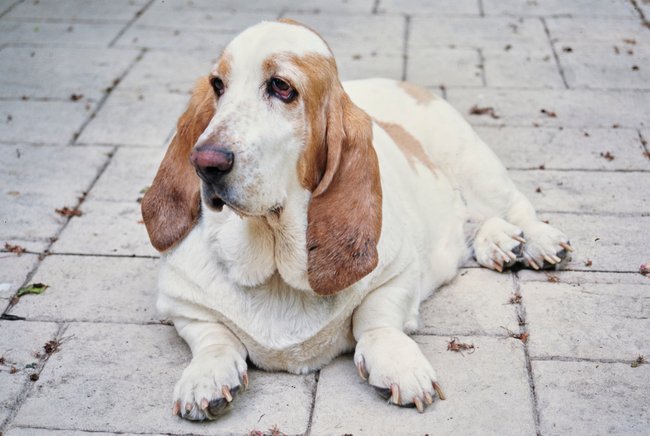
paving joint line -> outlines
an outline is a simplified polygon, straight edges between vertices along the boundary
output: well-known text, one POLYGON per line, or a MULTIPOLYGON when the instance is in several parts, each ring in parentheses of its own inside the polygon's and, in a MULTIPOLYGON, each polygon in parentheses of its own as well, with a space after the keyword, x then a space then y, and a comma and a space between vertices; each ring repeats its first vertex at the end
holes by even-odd
POLYGON ((95 118, 115 89, 126 76, 138 63, 142 59, 146 53, 148 49, 140 49, 140 52, 121 74, 113 81, 111 87, 110 85, 98 102, 95 108, 89 116, 74 134, 68 145, 76 145, 76 141, 81 135, 89 123, 95 118))
POLYGON ((540 20, 543 26, 549 44, 555 60, 558 71, 562 79, 562 81, 566 89, 570 89, 570 88, 566 79, 564 70, 561 63, 549 30, 546 21, 545 17, 540 17, 540 20))
POLYGON ((371 10, 371 14, 375 15, 379 14, 378 13, 380 2, 380 0, 374 0, 374 2, 373 6, 371 10))
MULTIPOLYGON (((147 436, 148 435, 156 436, 160 435, 171 436, 197 436, 197 433, 183 433, 155 432, 155 433, 131 431, 109 430, 101 429, 103 430, 83 430, 75 428, 68 428, 53 426, 54 427, 31 425, 25 426, 15 426, 11 428, 25 429, 29 429, 57 431, 65 431, 79 433, 97 434, 98 433, 104 434, 108 433, 113 434, 131 434, 147 436)), ((224 436, 241 436, 237 434, 225 433, 224 436)))
MULTIPOLYGON (((528 340, 522 342, 524 351, 527 375, 530 392, 534 422, 536 433, 539 436, 541 435, 539 406, 536 390, 530 355, 528 345, 528 340)), ((512 275, 514 287, 514 295, 520 295, 520 300, 515 306, 519 323, 520 334, 526 334, 526 340, 529 333, 527 319, 527 315, 524 298, 521 293, 521 285, 517 272, 512 275)))
POLYGON ((629 359, 619 359, 597 358, 574 357, 568 356, 540 356, 538 357, 532 357, 531 360, 537 362, 544 362, 548 361, 555 362, 578 362, 601 363, 607 364, 616 363, 620 363, 630 365, 634 361, 637 356, 634 356, 629 359))
POLYGON ((407 14, 404 16, 405 20, 404 25, 405 25, 403 37, 404 38, 402 50, 402 71, 401 80, 403 81, 407 80, 408 56, 408 50, 410 35, 410 30, 411 16, 407 14))
MULTIPOLYGON (((54 353, 58 352, 58 349, 50 353, 44 352, 38 359, 37 367, 30 377, 36 374, 37 376, 36 380, 26 379, 20 392, 17 396, 11 407, 9 407, 9 413, 3 422, 0 423, 0 431, 3 431, 13 420, 24 403, 27 399, 36 381, 40 375, 49 359, 54 353)), ((67 325, 64 323, 58 323, 58 328, 54 335, 53 341, 60 343, 63 339, 63 335, 67 329, 67 325)))
POLYGON ((107 47, 112 48, 115 44, 124 34, 128 29, 130 29, 134 22, 138 20, 147 9, 153 4, 154 0, 149 0, 143 7, 136 11, 134 15, 118 33, 109 43, 107 47))
MULTIPOLYGON (((84 191, 84 195, 78 197, 77 203, 72 210, 78 210, 85 200, 88 192, 93 188, 112 160, 116 150, 116 147, 108 154, 107 158, 100 168, 97 174, 90 184, 88 188, 84 191)), ((73 217, 69 215, 66 220, 57 231, 54 236, 50 237, 49 242, 42 254, 43 258, 47 256, 53 246, 59 238, 62 233, 67 227, 73 217)), ((39 255, 39 260, 31 271, 27 275, 25 280, 20 287, 21 288, 31 281, 41 265, 43 259, 39 255)), ((16 304, 11 301, 2 314, 2 316, 6 315, 16 304)))
POLYGON ((0 18, 2 18, 4 17, 19 4, 23 3, 25 1, 23 0, 18 0, 8 7, 4 11, 0 13, 0 18))
POLYGON ((484 7, 483 0, 476 0, 478 1, 479 15, 481 17, 485 17, 485 12, 484 7))
POLYGON ((650 159, 650 148, 649 148, 647 139, 644 137, 640 129, 637 129, 637 134, 639 138, 640 142, 642 146, 645 151, 645 156, 649 161, 650 159))
POLYGON ((321 369, 315 371, 314 376, 315 383, 312 389, 312 401, 310 409, 307 428, 304 434, 306 436, 310 436, 312 428, 313 422, 313 418, 315 410, 316 404, 316 399, 319 382, 321 369))
POLYGON ((478 68, 480 69, 481 73, 481 77, 482 87, 488 87, 487 82, 485 70, 485 59, 482 48, 476 48, 479 60, 479 63, 478 68))
POLYGON ((646 17, 643 11, 639 6, 637 2, 637 0, 630 0, 630 2, 638 14, 644 26, 648 29, 650 29, 650 23, 646 17))

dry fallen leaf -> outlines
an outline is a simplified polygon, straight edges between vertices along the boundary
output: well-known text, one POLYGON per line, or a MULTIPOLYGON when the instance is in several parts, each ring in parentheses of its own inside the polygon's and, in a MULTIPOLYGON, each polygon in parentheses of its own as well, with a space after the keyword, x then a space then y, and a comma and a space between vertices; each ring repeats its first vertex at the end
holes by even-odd
POLYGON ((458 338, 452 338, 448 343, 447 349, 448 351, 459 352, 462 354, 463 349, 464 350, 469 350, 470 352, 471 353, 475 351, 475 346, 472 344, 461 343, 458 338))
POLYGON ((23 247, 18 245, 14 245, 7 243, 5 243, 4 248, 9 252, 17 254, 19 256, 27 250, 23 247))
POLYGON ((557 116, 556 112, 547 110, 545 109, 541 109, 540 112, 551 118, 557 118, 557 116))
POLYGON ((77 216, 81 216, 82 214, 81 210, 70 208, 66 206, 66 207, 61 208, 59 209, 55 209, 55 212, 62 216, 66 217, 77 216))
POLYGON ((474 115, 489 115, 494 119, 498 119, 501 117, 497 116, 493 107, 480 107, 476 105, 475 105, 470 108, 469 113, 469 114, 474 115))
POLYGON ((547 281, 553 283, 557 283, 560 281, 559 277, 556 276, 552 274, 548 273, 546 273, 547 279, 547 281))
POLYGON ((522 300, 522 295, 518 292, 516 292, 509 298, 508 303, 511 304, 519 304, 522 300))

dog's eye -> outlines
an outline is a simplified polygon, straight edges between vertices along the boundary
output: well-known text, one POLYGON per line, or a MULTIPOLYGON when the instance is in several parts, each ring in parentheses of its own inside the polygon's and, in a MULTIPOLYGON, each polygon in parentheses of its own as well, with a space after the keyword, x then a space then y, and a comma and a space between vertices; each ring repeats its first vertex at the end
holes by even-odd
POLYGON ((293 101, 297 95, 297 93, 288 83, 281 79, 274 77, 269 81, 268 90, 269 94, 275 96, 281 100, 286 103, 293 101))
POLYGON ((224 92, 224 88, 225 88, 223 81, 218 77, 213 77, 210 81, 214 91, 217 96, 221 96, 224 92))

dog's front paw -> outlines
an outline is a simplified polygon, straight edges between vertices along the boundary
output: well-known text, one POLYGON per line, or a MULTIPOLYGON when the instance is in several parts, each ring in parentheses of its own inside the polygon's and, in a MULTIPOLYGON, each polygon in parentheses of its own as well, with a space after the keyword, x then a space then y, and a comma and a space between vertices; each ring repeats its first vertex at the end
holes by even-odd
POLYGON ((524 237, 526 241, 523 248, 523 261, 525 265, 536 270, 551 268, 561 263, 573 249, 567 237, 564 233, 552 226, 541 221, 537 221, 525 227, 524 232, 524 237))
POLYGON ((189 420, 198 421, 215 418, 227 410, 241 387, 246 388, 248 384, 247 366, 245 360, 234 350, 220 346, 216 346, 208 350, 204 350, 192 359, 191 363, 186 367, 174 390, 173 414, 189 420))
POLYGON ((416 407, 419 412, 423 412, 425 405, 433 404, 433 399, 436 394, 444 401, 445 396, 437 382, 437 377, 429 362, 420 350, 418 345, 404 333, 394 328, 380 328, 363 333, 357 344, 354 359, 360 376, 376 389, 380 395, 396 405, 416 407))

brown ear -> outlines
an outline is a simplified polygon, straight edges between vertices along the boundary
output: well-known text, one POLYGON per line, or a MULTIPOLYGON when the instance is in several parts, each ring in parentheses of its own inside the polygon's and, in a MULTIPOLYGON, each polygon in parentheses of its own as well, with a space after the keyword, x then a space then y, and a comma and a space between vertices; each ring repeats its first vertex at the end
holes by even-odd
POLYGON ((176 134, 170 144, 151 186, 144 195, 141 205, 142 214, 152 245, 159 251, 166 251, 186 236, 197 221, 200 210, 200 182, 189 160, 190 153, 198 138, 208 125, 214 113, 214 96, 207 76, 200 79, 195 87, 187 109, 178 121, 176 134))
POLYGON ((365 276, 375 268, 378 261, 377 244, 380 236, 382 217, 382 195, 378 161, 372 142, 372 124, 368 115, 352 103, 340 86, 329 98, 326 133, 326 164, 323 176, 312 194, 308 212, 307 244, 308 254, 308 276, 310 285, 315 292, 322 295, 329 295, 351 285, 365 276))

